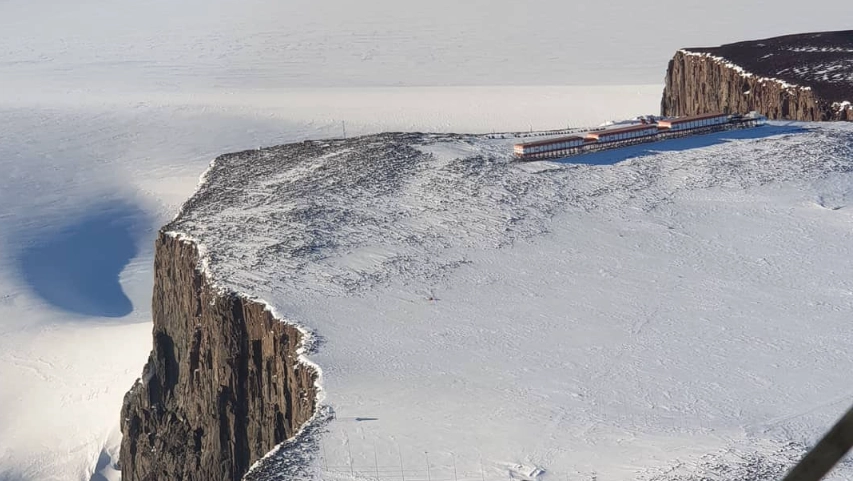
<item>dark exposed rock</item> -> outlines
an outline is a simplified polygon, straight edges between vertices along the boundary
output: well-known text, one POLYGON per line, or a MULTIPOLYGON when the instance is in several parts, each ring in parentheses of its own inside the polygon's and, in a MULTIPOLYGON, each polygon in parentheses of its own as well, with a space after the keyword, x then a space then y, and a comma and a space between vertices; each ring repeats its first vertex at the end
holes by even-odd
POLYGON ((770 118, 809 121, 840 120, 853 120, 853 35, 853 31, 802 34, 729 44, 711 48, 691 48, 679 50, 669 64, 660 112, 666 116, 681 116, 712 112, 741 113, 755 110, 770 118))
POLYGON ((212 287, 203 273, 198 270, 199 256, 195 245, 161 232, 156 242, 154 294, 153 298, 154 346, 141 379, 125 397, 121 422, 123 437, 121 451, 122 479, 127 481, 212 480, 240 480, 253 463, 278 444, 293 436, 314 413, 316 400, 316 370, 298 360, 297 350, 302 344, 302 335, 297 328, 279 321, 260 303, 212 287))

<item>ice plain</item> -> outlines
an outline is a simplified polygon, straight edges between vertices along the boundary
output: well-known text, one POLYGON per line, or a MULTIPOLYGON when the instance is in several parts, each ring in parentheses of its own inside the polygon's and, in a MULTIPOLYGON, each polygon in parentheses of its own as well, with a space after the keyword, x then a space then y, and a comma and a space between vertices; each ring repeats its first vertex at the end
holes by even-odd
MULTIPOLYGON (((199 173, 219 153, 312 138, 339 136, 344 121, 350 135, 390 130, 460 131, 525 130, 589 124, 656 111, 665 62, 677 48, 800 31, 841 28, 849 8, 845 2, 780 2, 769 12, 760 3, 719 2, 713 11, 699 4, 616 2, 595 7, 554 2, 497 5, 484 2, 334 4, 311 2, 136 2, 99 0, 73 3, 8 0, 0 5, 0 197, 0 480, 89 479, 93 473, 114 478, 109 459, 117 440, 115 431, 121 397, 139 373, 150 348, 151 241, 155 229, 171 218, 195 187, 199 173), (89 263, 62 263, 61 251, 89 263)), ((768 422, 779 413, 781 438, 808 439, 843 408, 817 390, 814 397, 786 405, 788 412, 761 411, 755 416, 768 422), (787 418, 802 408, 809 416, 787 418)), ((817 237, 841 243, 829 227, 817 237)))

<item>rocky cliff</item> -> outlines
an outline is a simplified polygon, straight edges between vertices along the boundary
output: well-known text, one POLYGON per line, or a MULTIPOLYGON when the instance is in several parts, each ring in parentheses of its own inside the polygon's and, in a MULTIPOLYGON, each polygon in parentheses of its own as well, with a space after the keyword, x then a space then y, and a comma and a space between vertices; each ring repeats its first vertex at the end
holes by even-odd
POLYGON ((296 328, 280 321, 262 304, 214 287, 199 267, 199 253, 195 244, 162 231, 156 241, 154 294, 153 298, 154 346, 141 378, 126 396, 122 412, 122 440, 121 453, 122 479, 126 481, 196 480, 201 481, 240 480, 252 464, 278 444, 293 436, 314 413, 317 394, 315 369, 298 358, 304 335, 296 328))
MULTIPOLYGON (((748 132, 739 143, 711 139, 697 148, 629 152, 599 160, 620 165, 510 162, 511 138, 403 133, 304 142, 222 155, 210 167, 198 188, 164 232, 181 232, 192 244, 162 233, 157 242, 154 350, 143 379, 126 398, 122 460, 125 480, 156 479, 231 480, 277 441, 291 434, 312 411, 312 373, 298 365, 299 332, 278 322, 260 305, 220 289, 261 297, 291 318, 322 333, 324 349, 314 357, 328 374, 325 406, 297 437, 253 469, 245 481, 332 480, 343 466, 345 474, 371 478, 382 465, 425 479, 431 461, 434 479, 453 479, 454 471, 503 479, 538 469, 506 462, 522 455, 547 461, 551 478, 601 471, 609 459, 587 462, 595 450, 652 462, 628 466, 637 473, 673 473, 664 451, 681 467, 684 459, 706 452, 707 469, 692 463, 665 479, 709 478, 756 479, 802 452, 779 453, 775 438, 738 440, 723 449, 718 439, 673 452, 679 440, 705 440, 709 425, 686 410, 684 427, 674 434, 671 419, 644 413, 633 448, 610 442, 625 430, 624 402, 609 406, 614 424, 590 435, 582 426, 601 425, 600 401, 621 392, 630 405, 672 405, 672 395, 655 387, 673 383, 666 371, 639 383, 651 388, 638 391, 638 376, 651 361, 680 372, 700 372, 707 380, 738 367, 738 363, 685 368, 681 353, 708 343, 721 362, 735 358, 741 336, 720 342, 720 330, 669 321, 674 316, 702 319, 710 313, 707 300, 727 299, 728 291, 708 292, 705 284, 677 294, 686 301, 673 312, 651 315, 665 332, 645 328, 630 370, 611 355, 635 329, 626 313, 653 313, 685 275, 705 268, 704 263, 669 266, 650 282, 646 273, 661 257, 697 251, 720 266, 711 275, 731 274, 756 286, 787 279, 772 266, 761 275, 740 276, 738 266, 755 275, 735 245, 701 240, 708 231, 708 209, 740 212, 762 185, 786 186, 780 198, 800 203, 805 188, 828 209, 844 204, 844 192, 827 186, 853 171, 848 145, 853 141, 853 124, 831 123, 807 130, 774 125, 748 132), (605 296, 594 306, 567 293, 588 290, 592 281, 605 296), (542 422, 557 416, 571 423, 548 428, 548 442, 542 445, 542 422), (550 457, 554 446, 582 444, 590 448, 550 457), (665 339, 695 339, 698 332, 707 339, 674 349, 665 339), (725 186, 727 197, 694 203, 694 199, 725 186), (578 366, 585 379, 567 384, 566 366, 578 366)), ((851 258, 844 244, 819 251, 807 266, 836 265, 851 258)), ((811 337, 805 327, 788 337, 812 345, 843 346, 845 336, 811 337)), ((744 323, 722 312, 711 324, 737 334, 744 323)), ((842 333, 849 323, 842 304, 826 326, 842 333)), ((681 383, 679 406, 695 406, 695 385, 681 383)), ((791 392, 783 375, 761 402, 791 392)), ((798 328, 797 308, 810 309, 795 298, 787 324, 798 328)), ((802 239, 794 218, 789 239, 802 239)), ((733 427, 743 420, 737 414, 722 421, 733 427)), ((798 243, 774 241, 767 241, 797 251, 798 243)), ((777 350, 772 346, 755 354, 765 359, 777 350)), ((613 480, 627 472, 622 468, 608 473, 613 480)), ((755 219, 768 224, 759 204, 755 219)), ((767 327, 780 325, 770 310, 767 327)), ((754 385, 748 377, 740 384, 748 392, 754 385)), ((732 217, 721 211, 716 217, 723 224, 732 217)), ((714 403, 732 406, 725 394, 714 403)), ((755 236, 736 241, 752 246, 755 236)))
POLYGON ((810 121, 841 120, 853 120, 853 31, 802 34, 731 44, 710 48, 689 48, 678 51, 668 66, 660 114, 667 116, 679 116, 715 112, 745 112, 756 110, 769 118, 810 121))

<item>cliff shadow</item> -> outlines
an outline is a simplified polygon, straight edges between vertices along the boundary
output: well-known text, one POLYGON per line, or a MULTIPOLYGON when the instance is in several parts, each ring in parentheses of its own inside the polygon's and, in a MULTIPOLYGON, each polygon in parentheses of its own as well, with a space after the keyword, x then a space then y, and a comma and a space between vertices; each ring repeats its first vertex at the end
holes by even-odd
POLYGON ((121 472, 110 454, 106 450, 102 450, 97 461, 94 471, 88 481, 108 481, 116 478, 116 474, 121 472))
POLYGON ((0 471, 0 481, 26 481, 24 475, 14 472, 10 470, 0 471))
POLYGON ((122 317, 133 311, 133 305, 119 283, 119 274, 137 254, 140 228, 149 222, 146 214, 139 207, 123 201, 90 205, 80 216, 53 230, 47 229, 38 240, 27 246, 17 255, 16 262, 23 281, 35 294, 54 307, 74 314, 103 317, 122 317))
POLYGON ((653 142, 576 156, 557 160, 557 162, 568 164, 587 165, 612 165, 633 158, 656 154, 662 152, 681 151, 712 146, 736 140, 759 139, 779 135, 803 133, 808 130, 800 126, 790 125, 766 125, 761 127, 746 129, 725 131, 688 137, 653 142))

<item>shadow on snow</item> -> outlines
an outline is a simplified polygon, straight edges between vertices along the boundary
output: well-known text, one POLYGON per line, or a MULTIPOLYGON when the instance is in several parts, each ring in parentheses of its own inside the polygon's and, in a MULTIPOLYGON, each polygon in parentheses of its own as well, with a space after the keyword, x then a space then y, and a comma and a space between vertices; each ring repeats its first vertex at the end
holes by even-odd
POLYGON ((80 315, 107 317, 122 317, 134 310, 131 301, 125 294, 119 282, 119 275, 125 267, 138 253, 137 242, 139 230, 147 221, 145 213, 136 206, 119 201, 115 203, 95 205, 87 209, 87 213, 55 231, 49 232, 42 238, 26 248, 19 254, 17 261, 23 280, 35 293, 54 307, 80 315))
POLYGON ((756 139, 785 134, 793 134, 807 132, 804 128, 797 126, 773 125, 766 125, 759 127, 747 129, 726 131, 647 143, 575 156, 556 160, 561 163, 587 165, 611 165, 634 158, 662 152, 679 151, 706 147, 736 140, 756 139))
POLYGON ((116 464, 113 461, 111 457, 106 451, 102 450, 100 454, 94 471, 89 480, 90 481, 109 481, 109 478, 102 473, 106 470, 118 471, 116 464))

